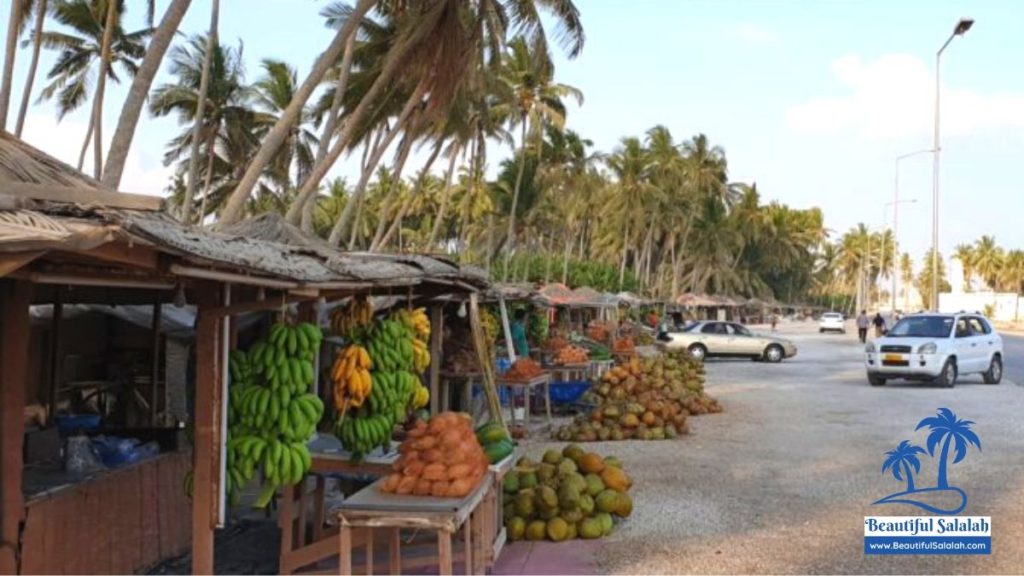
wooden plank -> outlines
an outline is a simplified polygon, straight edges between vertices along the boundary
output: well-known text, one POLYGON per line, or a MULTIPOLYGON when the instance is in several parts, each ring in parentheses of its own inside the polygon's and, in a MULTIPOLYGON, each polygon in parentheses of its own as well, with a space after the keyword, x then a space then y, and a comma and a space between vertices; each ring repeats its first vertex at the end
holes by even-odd
POLYGON ((44 254, 44 251, 32 251, 30 252, 24 252, 4 253, 0 254, 0 279, 20 269, 33 261, 40 256, 44 254))
POLYGON ((40 514, 40 509, 45 509, 47 503, 43 502, 39 506, 29 507, 26 513, 21 545, 22 553, 21 571, 26 574, 44 574, 53 573, 47 566, 47 556, 45 535, 46 531, 47 514, 40 514))
MULTIPOLYGON (((194 489, 192 521, 192 574, 204 575, 213 573, 213 543, 216 518, 214 513, 215 489, 214 428, 216 424, 215 416, 220 407, 213 404, 219 380, 219 366, 220 318, 209 313, 204 307, 200 307, 196 337, 196 376, 195 399, 194 489)), ((210 289, 215 299, 219 291, 210 289)))
POLYGON ((139 487, 142 475, 141 470, 142 466, 135 466, 125 472, 119 483, 115 496, 117 500, 116 515, 120 521, 114 543, 112 547, 116 549, 112 569, 113 573, 129 573, 143 565, 141 555, 141 527, 140 523, 141 518, 140 509, 142 505, 139 487))
POLYGON ((114 241, 86 250, 77 253, 103 261, 123 264, 135 267, 153 270, 157 269, 159 264, 159 252, 151 247, 135 244, 130 244, 126 241, 114 241))
POLYGON ((25 515, 24 500, 22 491, 24 426, 23 421, 28 373, 29 341, 29 304, 31 300, 32 286, 26 282, 5 280, 0 282, 0 365, 3 369, 0 373, 0 574, 14 574, 18 571, 20 525, 25 515))
POLYGON ((53 305, 49 346, 49 387, 46 399, 48 404, 48 414, 51 419, 56 413, 61 374, 61 353, 60 349, 61 339, 61 327, 62 323, 64 286, 56 289, 56 299, 53 305))
POLYGON ((149 400, 150 404, 149 425, 156 426, 158 412, 159 396, 160 364, 161 340, 160 330, 162 315, 162 304, 158 299, 153 306, 151 329, 152 340, 151 345, 151 378, 150 395, 149 400))
POLYGON ((401 545, 400 528, 392 528, 390 532, 389 555, 389 569, 391 574, 401 574, 401 545))
POLYGON ((438 542, 438 571, 441 576, 451 576, 453 563, 452 552, 451 532, 444 530, 438 530, 437 534, 438 542))
POLYGON ((147 565, 157 562, 161 557, 159 534, 160 513, 159 498, 159 489, 156 466, 146 465, 140 467, 140 484, 139 489, 141 497, 140 515, 138 519, 141 535, 139 546, 142 564, 147 565))
MULTIPOLYGON (((443 357, 442 345, 443 341, 443 306, 439 304, 431 307, 430 314, 431 327, 430 348, 431 361, 429 367, 430 410, 433 415, 439 413, 441 404, 439 400, 440 382, 440 374, 443 357)), ((447 402, 447 396, 444 401, 447 402)))
POLYGON ((41 200, 69 203, 83 205, 97 205, 108 208, 115 208, 135 210, 160 211, 163 207, 163 199, 155 196, 132 194, 82 186, 77 187, 48 185, 9 181, 4 181, 2 187, 2 195, 41 200))

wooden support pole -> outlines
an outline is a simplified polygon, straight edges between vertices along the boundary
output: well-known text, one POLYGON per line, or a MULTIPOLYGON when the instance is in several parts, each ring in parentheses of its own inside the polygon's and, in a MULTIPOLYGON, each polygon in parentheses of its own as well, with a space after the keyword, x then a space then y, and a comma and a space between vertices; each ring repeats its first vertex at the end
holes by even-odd
POLYGON ((429 382, 430 400, 430 408, 431 414, 438 414, 442 405, 440 397, 440 376, 443 357, 443 306, 439 304, 431 307, 430 312, 431 331, 430 348, 429 382))
POLYGON ((205 308, 216 305, 219 301, 219 290, 212 286, 206 292, 214 297, 206 306, 200 304, 196 334, 196 378, 194 404, 194 484, 192 530, 192 573, 199 575, 213 574, 214 562, 214 530, 217 518, 217 497, 218 489, 216 479, 219 467, 216 451, 216 436, 220 407, 217 401, 220 395, 220 368, 221 318, 207 313, 205 308))
POLYGON ((162 303, 158 300, 153 304, 152 321, 152 332, 151 355, 152 362, 151 377, 150 412, 150 426, 156 426, 158 413, 159 397, 159 387, 158 383, 160 375, 161 347, 160 331, 162 315, 162 303))
POLYGON ((485 337, 480 315, 478 294, 472 292, 469 297, 470 322, 474 346, 481 369, 483 388, 488 404, 491 420, 505 426, 500 406, 500 399, 497 391, 493 360, 489 355, 485 341, 485 337))
POLYGON ((0 373, 0 574, 17 574, 19 570, 19 551, 20 526, 24 516, 24 505, 22 489, 24 425, 23 419, 28 371, 29 345, 29 306, 31 299, 32 285, 21 281, 1 281, 0 286, 0 366, 4 366, 0 373))
POLYGON ((57 287, 51 322, 51 332, 49 352, 50 367, 49 372, 50 379, 47 399, 48 409, 48 419, 52 419, 56 415, 61 373, 61 354, 60 350, 64 287, 57 287))

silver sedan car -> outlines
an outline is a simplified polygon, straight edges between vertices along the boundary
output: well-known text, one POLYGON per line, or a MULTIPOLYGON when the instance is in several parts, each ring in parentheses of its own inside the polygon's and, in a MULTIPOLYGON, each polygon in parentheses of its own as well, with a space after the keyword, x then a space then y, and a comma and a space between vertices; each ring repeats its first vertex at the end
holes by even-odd
POLYGON ((775 363, 796 355, 797 351, 796 346, 787 339, 753 333, 743 325, 731 322, 715 321, 703 321, 690 324, 678 332, 662 332, 658 338, 660 347, 670 350, 687 349, 693 358, 702 359, 709 357, 743 357, 775 363))

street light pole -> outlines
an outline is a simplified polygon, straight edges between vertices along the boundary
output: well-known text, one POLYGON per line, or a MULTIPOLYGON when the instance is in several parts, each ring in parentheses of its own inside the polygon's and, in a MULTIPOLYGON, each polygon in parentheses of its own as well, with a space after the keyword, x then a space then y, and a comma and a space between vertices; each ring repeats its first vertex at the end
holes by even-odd
POLYGON ((891 310, 894 315, 896 311, 896 278, 898 274, 897 266, 898 250, 898 219, 897 221, 898 207, 901 204, 912 204, 917 202, 916 198, 904 200, 897 200, 885 203, 883 210, 883 223, 881 240, 882 244, 880 252, 880 268, 884 262, 885 243, 886 239, 884 234, 888 225, 887 219, 889 206, 893 206, 894 210, 893 237, 893 246, 892 250, 893 254, 891 264, 892 269, 890 275, 892 285, 891 300, 891 310))
POLYGON ((893 250, 894 256, 892 280, 892 292, 891 297, 892 309, 895 314, 897 304, 897 282, 898 274, 896 258, 899 258, 898 243, 898 206, 902 203, 899 198, 899 167, 902 160, 915 156, 923 154, 932 153, 933 149, 923 149, 898 156, 895 160, 894 181, 894 198, 892 204, 894 208, 893 235, 893 250))
POLYGON ((936 55, 936 83, 935 102, 933 156, 933 191, 932 236, 932 256, 931 260, 932 278, 931 310, 938 311, 938 239, 939 217, 939 185, 940 163, 940 66, 942 53, 955 37, 965 34, 973 25, 973 19, 963 17, 958 23, 953 32, 938 51, 936 55))

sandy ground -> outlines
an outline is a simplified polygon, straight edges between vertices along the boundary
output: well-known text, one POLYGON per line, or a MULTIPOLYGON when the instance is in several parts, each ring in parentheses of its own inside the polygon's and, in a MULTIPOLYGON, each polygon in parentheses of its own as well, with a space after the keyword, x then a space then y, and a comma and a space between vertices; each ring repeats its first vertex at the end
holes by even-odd
MULTIPOLYGON (((818 335, 814 323, 781 324, 780 333, 794 339, 800 355, 777 366, 738 360, 713 360, 708 363, 708 391, 725 405, 725 413, 691 419, 691 435, 679 441, 595 443, 587 448, 621 457, 634 480, 635 514, 602 544, 597 566, 607 573, 1019 573, 1024 567, 1024 423, 1019 416, 1024 405, 1024 388, 1008 378, 999 386, 983 385, 979 378, 966 378, 951 390, 924 384, 891 383, 880 389, 867 385, 855 335, 818 335), (918 515, 917 509, 900 505, 872 506, 874 500, 900 489, 901 483, 880 472, 884 453, 905 438, 924 446, 926 432, 913 432, 917 422, 944 406, 973 421, 984 447, 950 469, 950 479, 970 496, 965 514, 993 517, 993 555, 985 557, 953 556, 866 556, 863 552, 863 519, 865 515, 918 515)), ((926 457, 917 484, 934 483, 934 462, 926 457)), ((526 444, 528 454, 540 453, 549 444, 539 441, 526 444)), ((1024 374, 1015 369, 1008 374, 1019 380, 1024 374)), ((1023 346, 1021 341, 1013 340, 1007 350, 1023 346)))

